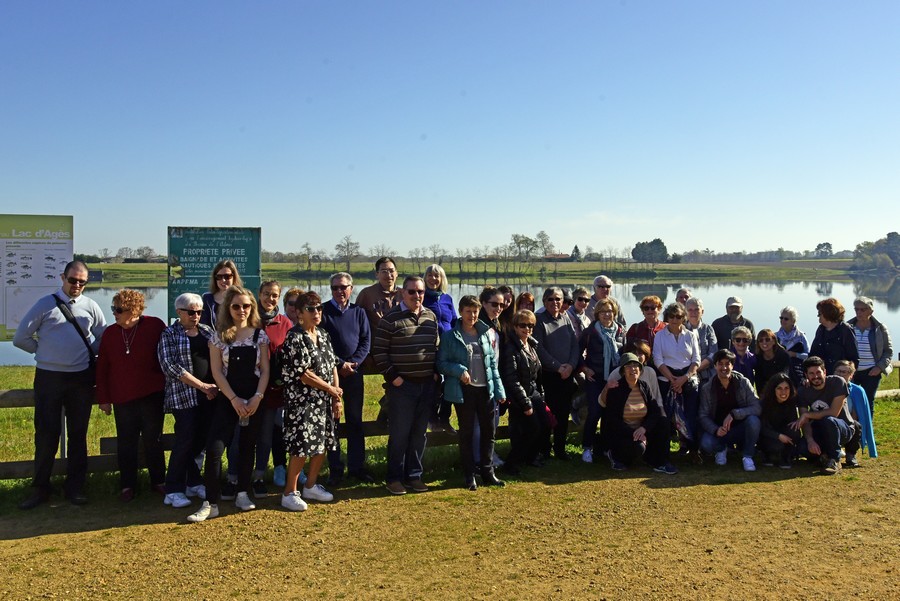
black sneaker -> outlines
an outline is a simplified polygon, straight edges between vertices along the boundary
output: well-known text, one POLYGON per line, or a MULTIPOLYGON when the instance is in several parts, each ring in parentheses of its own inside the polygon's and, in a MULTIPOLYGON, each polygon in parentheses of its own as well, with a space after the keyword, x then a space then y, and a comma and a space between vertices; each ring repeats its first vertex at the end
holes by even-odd
POLYGON ((257 480, 252 483, 251 487, 255 498, 263 498, 267 497, 269 493, 265 484, 263 480, 257 480))
POLYGON ((227 481, 222 485, 220 499, 228 501, 235 499, 237 492, 237 484, 227 481))

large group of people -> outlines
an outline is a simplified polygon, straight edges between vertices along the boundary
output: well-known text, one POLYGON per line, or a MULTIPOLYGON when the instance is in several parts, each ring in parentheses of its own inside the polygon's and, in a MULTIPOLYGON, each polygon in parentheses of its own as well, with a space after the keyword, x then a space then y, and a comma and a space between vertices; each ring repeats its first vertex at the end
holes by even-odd
POLYGON ((121 502, 131 501, 139 491, 139 443, 143 445, 151 489, 173 508, 201 505, 186 519, 194 523, 218 516, 221 500, 232 500, 241 511, 255 510, 254 500, 269 494, 265 480, 272 455, 273 483, 281 489, 281 506, 290 511, 306 511, 309 502, 328 502, 346 474, 365 484, 377 481, 367 466, 363 425, 364 373, 383 379, 382 416, 388 430, 386 488, 393 495, 427 491, 424 457, 428 428, 458 435, 463 487, 504 486, 501 477, 569 458, 570 414, 581 428, 581 460, 591 464, 604 457, 615 472, 643 463, 663 475, 679 473, 670 455, 674 442, 688 463, 726 465, 730 452, 740 456, 744 471, 755 471, 757 461, 787 469, 802 457, 820 462, 824 474, 859 465, 860 448, 877 457, 873 427, 874 395, 881 377, 891 371, 892 343, 887 329, 872 315, 874 302, 863 296, 854 300, 855 318, 844 322, 844 307, 832 297, 817 303, 820 324, 811 343, 797 327, 797 309, 784 307, 778 328, 756 330, 736 296, 726 300, 725 315, 707 324, 702 301, 684 287, 666 307, 656 295, 640 300, 642 318, 628 326, 608 276, 594 278, 593 289, 550 286, 543 293, 540 308, 529 292, 517 293, 509 286, 489 286, 454 303, 443 268, 435 264, 397 284, 398 272, 395 260, 384 256, 375 263, 376 282, 353 297, 353 277, 337 272, 329 280, 331 299, 295 287, 284 292, 277 281, 264 281, 257 292, 245 288, 234 262, 225 260, 214 266, 206 294, 183 293, 174 300, 177 319, 170 325, 145 314, 143 294, 123 288, 112 299, 113 324, 108 325, 98 305, 82 294, 89 271, 77 260, 66 265, 60 290, 37 301, 16 330, 14 345, 35 354, 35 471, 31 494, 20 506, 29 510, 48 500, 63 407, 68 431, 67 499, 85 504, 86 431, 95 393, 102 411, 115 414, 121 502), (508 415, 510 446, 504 460, 494 450, 500 415, 508 415), (174 415, 174 441, 167 467, 161 439, 165 412, 174 415), (346 464, 340 446, 336 424, 345 420, 346 464), (458 426, 450 425, 454 407, 458 426))

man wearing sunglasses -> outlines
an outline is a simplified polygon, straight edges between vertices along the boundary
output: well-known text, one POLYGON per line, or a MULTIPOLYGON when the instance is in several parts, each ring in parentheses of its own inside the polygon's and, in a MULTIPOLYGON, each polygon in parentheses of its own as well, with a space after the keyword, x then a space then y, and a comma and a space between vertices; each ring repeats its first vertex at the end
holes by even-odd
POLYGON ((435 363, 439 331, 436 315, 423 306, 425 287, 424 278, 410 275, 404 280, 400 305, 391 310, 381 319, 375 332, 371 353, 379 372, 383 375, 388 398, 388 417, 389 433, 386 483, 388 491, 396 495, 405 494, 407 486, 420 493, 428 490, 422 479, 423 470, 422 461, 425 448, 427 427, 435 395, 435 363))
POLYGON ((61 277, 62 285, 59 291, 39 299, 23 318, 16 331, 13 341, 15 346, 35 355, 36 366, 34 382, 35 469, 32 494, 20 504, 20 509, 31 509, 48 500, 51 490, 50 479, 61 433, 60 413, 65 410, 67 438, 67 475, 64 487, 65 495, 73 504, 80 505, 87 502, 83 489, 86 477, 87 457, 86 435, 94 396, 94 357, 107 322, 98 304, 82 294, 88 279, 88 268, 81 260, 68 263, 61 277), (73 326, 57 303, 65 304, 77 324, 73 326))
MULTIPOLYGON (((367 316, 362 307, 350 302, 353 286, 352 276, 344 271, 331 275, 330 284, 332 299, 323 305, 321 326, 328 332, 337 361, 339 386, 343 392, 344 416, 347 429, 347 461, 350 475, 362 482, 373 483, 374 479, 365 467, 365 442, 363 428, 364 379, 360 366, 369 353, 371 342, 371 333, 367 316)), ((341 483, 345 467, 341 457, 341 449, 328 450, 329 472, 328 485, 335 486, 341 483)))

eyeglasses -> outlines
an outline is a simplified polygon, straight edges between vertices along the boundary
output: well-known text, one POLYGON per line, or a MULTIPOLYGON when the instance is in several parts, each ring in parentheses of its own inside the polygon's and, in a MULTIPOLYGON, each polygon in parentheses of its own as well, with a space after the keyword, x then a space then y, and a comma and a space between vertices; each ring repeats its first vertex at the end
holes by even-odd
POLYGON ((779 320, 780 319, 782 321, 790 321, 793 319, 789 316, 780 316, 779 320))
POLYGON ((179 308, 178 311, 182 311, 184 312, 189 316, 198 316, 202 315, 202 310, 198 310, 186 309, 179 308))
POLYGON ((492 301, 488 301, 485 303, 496 309, 497 308, 505 308, 505 303, 501 302, 492 301))
POLYGON ((515 327, 523 328, 524 329, 533 330, 534 328, 534 324, 528 323, 517 323, 515 327))
POLYGON ((575 299, 578 302, 587 303, 589 302, 589 298, 585 297, 579 297, 575 299))
POLYGON ((110 307, 112 312, 115 314, 122 314, 128 312, 129 312, 129 310, 122 307, 117 307, 113 305, 113 306, 110 307))
POLYGON ((338 291, 342 291, 342 292, 350 288, 352 286, 348 285, 331 285, 331 291, 335 292, 338 291))
POLYGON ((324 307, 320 304, 321 305, 312 305, 306 306, 305 305, 304 310, 310 313, 321 312, 322 312, 323 308, 324 307))
POLYGON ((609 285, 595 285, 595 288, 602 289, 609 289, 612 287, 609 285))
POLYGON ((387 274, 395 274, 398 272, 394 269, 380 269, 379 268, 378 273, 387 274))
POLYGON ((545 302, 562 303, 563 299, 559 297, 552 297, 545 299, 545 302))
POLYGON ((733 339, 734 342, 737 343, 749 344, 750 340, 749 338, 739 337, 733 339))
POLYGON ((87 282, 89 280, 83 280, 72 277, 67 277, 66 280, 70 285, 75 286, 84 286, 87 282))
POLYGON ((234 303, 230 305, 230 306, 232 310, 239 310, 243 309, 245 311, 250 311, 252 304, 248 303, 244 304, 234 303))
POLYGON ((659 309, 658 307, 654 305, 655 306, 642 306, 640 307, 641 311, 646 312, 657 310, 659 309))
POLYGON ((233 280, 234 278, 233 274, 229 273, 227 274, 216 274, 215 278, 217 281, 220 280, 224 281, 225 280, 233 280))
POLYGON ((284 302, 285 306, 295 307, 295 300, 287 300, 284 302))
POLYGON ((404 291, 408 294, 412 296, 424 296, 425 292, 424 290, 412 289, 404 289, 404 291))
POLYGON ((681 320, 685 319, 685 316, 683 315, 673 315, 669 317, 671 318, 669 319, 681 320))

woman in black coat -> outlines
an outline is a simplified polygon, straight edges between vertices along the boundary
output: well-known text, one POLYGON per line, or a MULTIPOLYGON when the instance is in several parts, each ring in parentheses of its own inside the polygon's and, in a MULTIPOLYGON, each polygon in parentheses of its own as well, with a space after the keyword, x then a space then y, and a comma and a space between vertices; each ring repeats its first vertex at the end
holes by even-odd
POLYGON ((543 388, 540 381, 541 365, 537 351, 538 343, 531 335, 537 319, 531 311, 522 310, 515 313, 513 320, 513 331, 504 338, 504 345, 500 355, 500 370, 501 378, 509 403, 509 419, 510 451, 502 469, 513 475, 518 474, 521 465, 541 465, 538 456, 542 440, 548 436, 549 428, 543 396, 543 388))

